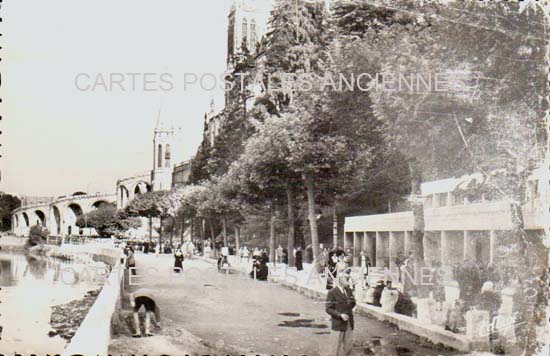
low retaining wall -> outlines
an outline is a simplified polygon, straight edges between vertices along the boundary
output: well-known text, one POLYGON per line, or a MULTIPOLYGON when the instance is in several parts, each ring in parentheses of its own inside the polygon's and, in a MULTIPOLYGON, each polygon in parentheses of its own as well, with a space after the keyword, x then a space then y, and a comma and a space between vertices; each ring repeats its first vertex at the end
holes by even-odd
MULTIPOLYGON (((395 325, 400 329, 424 338, 435 344, 439 344, 456 349, 456 350, 468 352, 473 350, 474 345, 465 335, 453 333, 435 325, 428 325, 417 319, 397 313, 387 313, 382 311, 381 307, 373 306, 363 303, 358 302, 356 308, 357 312, 364 315, 374 317, 379 320, 388 322, 395 325)), ((327 290, 319 290, 295 283, 289 282, 270 273, 270 278, 285 287, 295 290, 304 295, 316 300, 325 300, 328 292, 327 290)), ((231 269, 240 273, 240 265, 235 257, 230 256, 230 264, 232 261, 231 269)), ((203 258, 208 262, 215 263, 213 259, 203 258)))
MULTIPOLYGON (((85 355, 104 356, 108 355, 108 349, 111 338, 111 322, 112 318, 120 304, 124 278, 124 267, 121 250, 112 248, 86 246, 83 250, 82 246, 75 246, 75 252, 84 252, 91 253, 95 259, 108 263, 113 261, 113 267, 100 293, 72 339, 63 352, 62 356, 81 355, 85 355)), ((65 244, 62 249, 65 249, 65 244)))

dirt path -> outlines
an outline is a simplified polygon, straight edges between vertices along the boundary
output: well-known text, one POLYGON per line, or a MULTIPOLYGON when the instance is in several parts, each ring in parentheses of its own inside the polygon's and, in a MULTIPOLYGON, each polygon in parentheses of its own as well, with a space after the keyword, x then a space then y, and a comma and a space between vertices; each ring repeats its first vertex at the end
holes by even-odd
MULTIPOLYGON (((110 352, 119 354, 131 352, 130 346, 142 353, 152 355, 163 353, 172 355, 185 353, 234 354, 239 351, 244 355, 266 354, 283 355, 326 355, 329 341, 330 323, 322 301, 316 301, 277 284, 256 281, 234 274, 228 276, 217 271, 214 265, 198 258, 184 261, 184 273, 177 277, 171 277, 172 256, 137 255, 138 278, 133 281, 159 291, 157 298, 164 324, 161 335, 143 339, 119 338, 114 340, 110 352), (194 339, 185 332, 178 336, 178 328, 186 330, 201 339, 208 345, 214 347, 217 351, 194 339)), ((354 351, 356 355, 448 355, 456 353, 423 341, 414 335, 373 319, 356 314, 356 325, 354 351)))

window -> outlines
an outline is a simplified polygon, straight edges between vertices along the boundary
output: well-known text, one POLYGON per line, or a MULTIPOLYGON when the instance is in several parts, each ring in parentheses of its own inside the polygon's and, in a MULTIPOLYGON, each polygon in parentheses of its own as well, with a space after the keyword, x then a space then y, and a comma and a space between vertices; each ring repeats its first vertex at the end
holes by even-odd
POLYGON ((162 167, 162 147, 159 143, 157 150, 157 167, 160 168, 162 167))
POLYGON ((165 150, 165 166, 168 167, 170 166, 170 146, 171 145, 167 144, 165 150))
POLYGON ((248 47, 248 26, 246 18, 244 18, 242 24, 242 42, 244 46, 248 47))
POLYGON ((254 19, 251 20, 250 31, 250 46, 253 51, 255 50, 256 45, 257 41, 256 30, 256 24, 254 19))

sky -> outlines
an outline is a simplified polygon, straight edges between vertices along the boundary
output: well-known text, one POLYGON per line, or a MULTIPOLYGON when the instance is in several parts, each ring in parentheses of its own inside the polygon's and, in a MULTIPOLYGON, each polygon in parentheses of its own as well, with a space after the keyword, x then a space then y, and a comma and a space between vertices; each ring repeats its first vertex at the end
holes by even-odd
POLYGON ((77 191, 93 192, 115 192, 117 179, 150 170, 153 164, 153 130, 160 111, 162 119, 182 128, 183 135, 182 150, 176 154, 183 160, 193 155, 202 139, 203 117, 214 97, 218 111, 223 105, 223 92, 209 73, 219 76, 225 69, 227 38, 227 17, 232 0, 157 0, 153 1, 139 0, 16 0, 2 3, 0 83, 1 108, 0 165, 1 172, 0 191, 32 196, 56 196, 70 194, 77 191), (204 78, 203 87, 198 84, 185 85, 186 79, 191 80, 193 75, 204 78), (110 77, 119 82, 110 86, 110 77))

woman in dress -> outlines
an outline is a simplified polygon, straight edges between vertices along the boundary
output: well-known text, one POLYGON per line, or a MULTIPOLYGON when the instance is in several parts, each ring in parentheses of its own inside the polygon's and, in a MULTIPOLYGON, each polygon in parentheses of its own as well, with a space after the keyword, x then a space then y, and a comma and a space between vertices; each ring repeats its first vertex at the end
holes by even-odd
POLYGON ((175 259, 174 266, 174 271, 178 273, 182 271, 183 269, 183 264, 184 256, 181 250, 182 249, 177 249, 174 255, 175 259))
POLYGON ((298 248, 295 255, 295 264, 298 271, 304 270, 303 269, 303 260, 301 248, 298 248))

